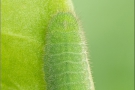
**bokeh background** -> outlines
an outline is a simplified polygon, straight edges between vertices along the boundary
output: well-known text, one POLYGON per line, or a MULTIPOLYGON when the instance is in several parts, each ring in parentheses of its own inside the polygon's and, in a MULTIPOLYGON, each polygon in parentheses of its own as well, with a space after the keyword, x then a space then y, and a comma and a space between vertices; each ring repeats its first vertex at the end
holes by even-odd
POLYGON ((82 23, 82 24, 86 37, 90 54, 90 58, 92 63, 91 65, 94 79, 95 85, 96 90, 134 90, 134 0, 73 0, 73 2, 76 12, 80 19, 82 23))

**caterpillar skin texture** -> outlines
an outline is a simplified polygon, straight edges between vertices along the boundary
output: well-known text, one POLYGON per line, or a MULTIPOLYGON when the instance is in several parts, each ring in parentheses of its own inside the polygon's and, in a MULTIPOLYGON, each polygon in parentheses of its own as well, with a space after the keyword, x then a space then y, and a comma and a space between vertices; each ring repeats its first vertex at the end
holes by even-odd
POLYGON ((83 39, 79 24, 75 16, 71 13, 67 13, 61 12, 56 15, 51 19, 49 24, 48 26, 48 30, 46 35, 46 39, 45 52, 46 52, 45 57, 45 70, 46 76, 45 74, 45 79, 47 83, 47 90, 94 90, 94 88, 92 85, 92 80, 87 57, 85 40, 83 39))

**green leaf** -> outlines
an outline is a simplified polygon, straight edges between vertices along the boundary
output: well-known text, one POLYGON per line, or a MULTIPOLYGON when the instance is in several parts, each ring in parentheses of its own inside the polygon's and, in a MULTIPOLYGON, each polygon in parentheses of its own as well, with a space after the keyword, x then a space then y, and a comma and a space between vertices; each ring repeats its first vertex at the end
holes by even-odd
POLYGON ((2 10, 1 38, 2 42, 1 43, 2 57, 1 66, 2 64, 1 70, 2 74, 1 81, 2 90, 46 90, 46 85, 45 76, 46 72, 44 72, 44 63, 46 63, 44 60, 45 55, 44 57, 46 51, 44 51, 46 41, 45 40, 46 35, 47 27, 51 19, 55 15, 60 12, 69 12, 74 13, 74 12, 73 6, 71 0, 11 0, 2 0, 2 6, 1 4, 2 10))

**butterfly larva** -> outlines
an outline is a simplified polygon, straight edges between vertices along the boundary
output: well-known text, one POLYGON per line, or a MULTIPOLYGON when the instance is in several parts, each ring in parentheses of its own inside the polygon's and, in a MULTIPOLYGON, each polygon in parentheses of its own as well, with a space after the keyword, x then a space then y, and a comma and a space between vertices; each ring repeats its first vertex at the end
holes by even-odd
POLYGON ((45 70, 46 76, 45 74, 45 79, 47 83, 47 90, 94 90, 93 83, 89 67, 88 58, 87 60, 86 46, 85 42, 82 36, 82 32, 80 29, 79 23, 78 22, 76 18, 72 13, 66 12, 61 12, 57 14, 51 19, 49 25, 48 23, 46 38, 45 53, 45 70))

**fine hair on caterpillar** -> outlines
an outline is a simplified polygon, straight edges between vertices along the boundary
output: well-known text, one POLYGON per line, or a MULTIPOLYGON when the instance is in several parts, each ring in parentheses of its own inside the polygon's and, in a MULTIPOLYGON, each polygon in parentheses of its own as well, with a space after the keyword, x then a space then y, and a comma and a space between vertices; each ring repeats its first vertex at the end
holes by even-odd
POLYGON ((46 38, 45 51, 45 65, 44 69, 46 73, 45 76, 45 80, 47 83, 47 90, 94 90, 92 77, 91 74, 88 60, 86 46, 83 34, 76 16, 69 12, 59 12, 51 18, 47 28, 46 38))

